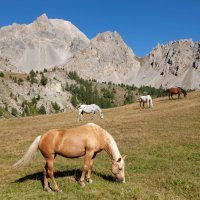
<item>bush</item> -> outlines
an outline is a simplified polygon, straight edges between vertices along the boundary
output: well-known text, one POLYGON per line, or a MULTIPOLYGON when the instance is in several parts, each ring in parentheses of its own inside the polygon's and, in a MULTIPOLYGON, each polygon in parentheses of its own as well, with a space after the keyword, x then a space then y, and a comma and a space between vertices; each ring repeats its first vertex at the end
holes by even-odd
POLYGON ((40 83, 44 86, 47 84, 48 80, 44 75, 43 73, 41 79, 40 83))
POLYGON ((13 116, 17 116, 18 114, 17 110, 14 108, 12 108, 11 113, 13 116))
POLYGON ((35 80, 36 74, 34 71, 35 70, 31 70, 29 74, 31 75, 27 77, 27 81, 28 79, 33 85, 33 83, 37 83, 38 82, 36 78, 35 80))
POLYGON ((0 72, 0 77, 4 77, 4 73, 2 72, 0 72))
POLYGON ((0 107, 0 117, 2 117, 4 113, 4 108, 0 107))
POLYGON ((19 78, 18 81, 18 85, 21 85, 23 83, 23 79, 21 78, 19 78))
POLYGON ((78 81, 80 79, 77 73, 78 72, 72 71, 68 73, 68 77, 72 80, 74 80, 78 81))
POLYGON ((124 98, 124 102, 125 106, 126 104, 130 104, 134 102, 133 99, 133 94, 129 91, 128 90, 128 94, 125 94, 124 98))
POLYGON ((79 104, 78 103, 76 95, 72 95, 71 102, 74 107, 75 107, 79 104))
POLYGON ((39 114, 46 114, 46 110, 44 106, 45 105, 41 105, 38 111, 39 114))
POLYGON ((53 103, 52 101, 51 104, 56 113, 60 111, 60 106, 55 102, 53 103))

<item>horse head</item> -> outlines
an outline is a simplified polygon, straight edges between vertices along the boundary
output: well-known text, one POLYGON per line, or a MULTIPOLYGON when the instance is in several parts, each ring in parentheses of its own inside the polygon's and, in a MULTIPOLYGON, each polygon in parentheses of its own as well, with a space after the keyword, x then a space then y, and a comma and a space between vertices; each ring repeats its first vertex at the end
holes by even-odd
POLYGON ((115 175, 116 179, 117 182, 121 182, 125 183, 125 177, 124 173, 125 165, 124 160, 126 156, 122 157, 124 158, 120 157, 117 161, 113 161, 112 164, 112 173, 115 175))
POLYGON ((104 117, 103 112, 101 110, 99 113, 101 119, 105 118, 104 117))
POLYGON ((185 98, 187 96, 187 92, 183 89, 182 88, 182 92, 185 98))

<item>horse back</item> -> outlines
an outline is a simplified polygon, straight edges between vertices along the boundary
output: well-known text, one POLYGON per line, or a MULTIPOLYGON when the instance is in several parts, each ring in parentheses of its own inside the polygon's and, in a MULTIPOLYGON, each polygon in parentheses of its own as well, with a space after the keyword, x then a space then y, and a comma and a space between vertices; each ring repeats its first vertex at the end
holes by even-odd
POLYGON ((85 155, 86 151, 92 151, 97 152, 103 149, 104 144, 98 129, 95 129, 90 126, 85 125, 77 128, 69 129, 54 129, 49 131, 43 135, 42 136, 40 141, 39 148, 44 157, 46 156, 48 157, 53 154, 57 154, 70 158, 80 157, 85 155))

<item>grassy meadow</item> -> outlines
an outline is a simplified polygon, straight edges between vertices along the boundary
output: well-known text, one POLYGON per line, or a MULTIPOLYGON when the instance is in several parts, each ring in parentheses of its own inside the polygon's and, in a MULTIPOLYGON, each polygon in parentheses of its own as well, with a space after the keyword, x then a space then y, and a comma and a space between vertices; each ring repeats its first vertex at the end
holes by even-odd
POLYGON ((122 155, 127 155, 125 162, 126 166, 125 170, 126 180, 126 184, 114 183, 111 171, 111 162, 107 154, 104 152, 99 153, 95 160, 93 175, 93 184, 87 184, 83 189, 77 182, 80 176, 83 162, 83 158, 71 159, 64 158, 57 156, 55 162, 54 169, 56 180, 60 188, 64 192, 60 193, 52 192, 48 193, 44 192, 42 186, 44 160, 39 152, 29 165, 19 170, 15 170, 10 167, 20 159, 36 136, 40 135, 50 129, 55 128, 66 128, 75 127, 90 122, 90 116, 84 115, 83 122, 77 123, 77 112, 72 112, 64 113, 33 117, 5 119, 0 119, 0 199, 82 199, 80 200, 89 199, 132 199, 149 200, 153 199, 166 200, 196 200, 200 199, 200 92, 190 92, 186 99, 174 100, 168 100, 168 97, 154 99, 154 109, 139 109, 139 102, 121 107, 104 110, 105 119, 101 121, 97 115, 93 122, 101 126, 109 132, 115 139, 122 155))

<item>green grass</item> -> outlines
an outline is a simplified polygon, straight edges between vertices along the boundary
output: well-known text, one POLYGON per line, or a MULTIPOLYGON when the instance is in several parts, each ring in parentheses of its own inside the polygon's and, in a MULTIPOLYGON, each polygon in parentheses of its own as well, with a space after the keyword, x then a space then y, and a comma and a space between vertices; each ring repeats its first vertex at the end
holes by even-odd
MULTIPOLYGON (((21 170, 17 171, 11 168, 12 164, 19 160, 36 136, 41 134, 52 128, 63 128, 76 127, 90 121, 90 116, 84 116, 83 122, 77 123, 77 113, 73 112, 52 115, 32 117, 0 120, 0 199, 90 199, 117 199, 168 200, 187 200, 189 199, 196 200, 200 199, 200 93, 199 92, 189 93, 187 99, 175 100, 168 100, 168 98, 159 98, 154 100, 154 106, 153 110, 145 109, 140 110, 138 103, 116 108, 104 110, 105 119, 101 120, 96 116, 95 122, 110 132, 115 139, 122 155, 127 155, 125 172, 126 178, 126 184, 114 183, 111 171, 111 162, 107 154, 104 152, 99 153, 95 160, 92 185, 87 183, 85 188, 80 187, 77 181, 80 177, 83 162, 83 158, 73 159, 68 159, 60 157, 56 157, 54 170, 57 183, 63 192, 59 193, 53 192, 49 193, 43 192, 42 185, 44 160, 39 152, 32 162, 21 170)), ((49 186, 53 186, 51 182, 49 186)))

